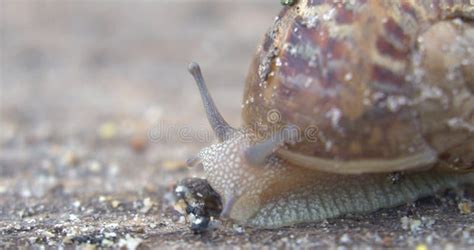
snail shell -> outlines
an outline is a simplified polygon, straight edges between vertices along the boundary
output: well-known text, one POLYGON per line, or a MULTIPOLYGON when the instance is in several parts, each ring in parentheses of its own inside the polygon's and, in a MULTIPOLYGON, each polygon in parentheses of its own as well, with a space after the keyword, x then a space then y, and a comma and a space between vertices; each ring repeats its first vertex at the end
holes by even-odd
POLYGON ((232 129, 218 112, 208 93, 197 65, 193 63, 190 68, 198 83, 209 120, 220 142, 200 151, 196 161, 203 165, 208 181, 224 200, 223 214, 241 223, 270 228, 334 217, 345 213, 368 212, 384 207, 390 207, 431 194, 442 189, 474 182, 474 5, 467 1, 341 1, 301 0, 290 7, 285 7, 266 36, 252 63, 245 88, 242 113, 243 129, 232 129), (404 178, 395 184, 387 181, 387 174, 404 170, 404 178))
MULTIPOLYGON (((444 16, 449 17, 450 13, 436 12, 434 8, 394 1, 359 1, 355 4, 321 4, 316 1, 300 1, 299 6, 284 12, 265 39, 264 45, 256 56, 248 78, 244 96, 253 103, 244 101, 243 116, 244 125, 263 128, 257 131, 268 137, 266 129, 271 133, 288 124, 294 124, 303 130, 311 127, 318 128, 317 142, 307 140, 292 147, 283 153, 298 164, 338 173, 354 173, 400 171, 426 166, 437 161, 437 154, 449 151, 453 147, 473 140, 472 133, 467 138, 464 129, 453 128, 449 124, 452 119, 463 121, 472 132, 474 101, 472 95, 474 70, 472 64, 473 54, 465 53, 474 47, 471 24, 462 24, 458 27, 449 22, 437 22, 444 16), (446 44, 452 44, 451 50, 460 50, 444 55, 439 53, 446 44), (267 117, 274 110, 281 116, 277 123, 267 117), (447 137, 453 138, 449 143, 437 143, 447 137), (455 37, 463 37, 466 41, 456 42, 455 37)), ((463 162, 469 167, 473 161, 463 162)))

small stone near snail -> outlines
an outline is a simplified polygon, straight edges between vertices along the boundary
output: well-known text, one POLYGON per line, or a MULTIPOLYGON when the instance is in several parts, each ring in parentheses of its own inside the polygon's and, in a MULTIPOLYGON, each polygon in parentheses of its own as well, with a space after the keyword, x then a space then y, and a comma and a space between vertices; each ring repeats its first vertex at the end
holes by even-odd
POLYGON ((190 229, 196 233, 202 233, 208 230, 210 225, 214 218, 217 218, 221 212, 222 206, 220 197, 212 188, 205 179, 192 178, 182 180, 176 184, 173 190, 176 198, 176 204, 182 204, 183 208, 180 208, 185 214, 187 220, 190 224, 190 229))

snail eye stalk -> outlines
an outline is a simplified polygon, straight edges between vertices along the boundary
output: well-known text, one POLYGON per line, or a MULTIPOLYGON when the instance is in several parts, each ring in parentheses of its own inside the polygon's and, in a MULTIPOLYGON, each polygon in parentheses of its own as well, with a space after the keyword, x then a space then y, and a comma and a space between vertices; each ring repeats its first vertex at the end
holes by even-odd
POLYGON ((188 69, 191 74, 194 78, 199 89, 208 120, 211 126, 219 141, 222 142, 231 135, 234 130, 231 126, 227 123, 219 112, 207 88, 199 66, 197 63, 193 62, 189 64, 188 69))

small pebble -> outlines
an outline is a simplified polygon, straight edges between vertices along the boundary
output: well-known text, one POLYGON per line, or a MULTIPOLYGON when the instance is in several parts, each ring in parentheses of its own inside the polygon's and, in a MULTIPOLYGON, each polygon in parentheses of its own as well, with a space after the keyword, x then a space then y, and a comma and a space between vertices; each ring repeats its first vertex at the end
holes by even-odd
POLYGON ((77 200, 75 201, 74 201, 72 205, 76 208, 79 208, 81 206, 81 202, 77 200))
POLYGON ((108 239, 102 239, 101 245, 104 247, 112 247, 114 244, 114 242, 108 239))
POLYGON ((132 137, 129 142, 130 147, 136 152, 138 153, 142 152, 146 149, 147 145, 147 139, 144 137, 138 136, 134 136, 136 137, 132 137))
POLYGON ((143 240, 139 238, 135 238, 127 234, 125 238, 120 239, 118 243, 119 248, 125 248, 129 250, 132 250, 137 249, 137 248, 141 243, 143 240))
POLYGON ((113 238, 117 237, 117 234, 114 232, 105 232, 104 235, 105 238, 113 238))
POLYGON ((111 223, 105 226, 108 228, 111 229, 116 229, 120 226, 119 225, 118 223, 111 223))
POLYGON ((410 230, 413 232, 415 232, 419 230, 421 225, 422 225, 422 222, 419 220, 412 220, 410 223, 410 230))
POLYGON ((417 219, 407 218, 409 217, 405 216, 401 218, 401 225, 404 230, 409 230, 413 233, 414 233, 422 229, 423 228, 430 228, 435 222, 435 220, 426 217, 422 217, 421 220, 417 219))
POLYGON ((68 150, 70 151, 68 151, 62 155, 61 159, 61 163, 67 166, 74 166, 78 164, 79 163, 79 159, 76 154, 72 151, 68 150))
POLYGON ((105 202, 111 199, 109 198, 111 197, 105 196, 101 196, 103 195, 99 196, 99 202, 105 202))
POLYGON ((35 244, 38 238, 39 237, 29 237, 28 240, 30 243, 31 244, 35 244))
POLYGON ((352 74, 351 73, 347 73, 347 75, 346 73, 344 77, 345 81, 349 81, 352 80, 352 74))
POLYGON ((451 243, 447 243, 445 246, 444 250, 455 250, 456 249, 455 246, 451 243))
POLYGON ((245 231, 242 226, 235 224, 233 224, 233 230, 237 233, 241 234, 245 232, 245 231))
POLYGON ((70 214, 69 216, 69 220, 72 221, 79 221, 79 220, 78 216, 74 214, 70 214))
POLYGON ((55 236, 53 233, 48 231, 44 231, 42 234, 44 237, 51 238, 55 236))
POLYGON ((140 211, 140 212, 145 214, 149 212, 150 210, 154 205, 154 204, 149 197, 148 197, 143 200, 143 207, 140 211))
POLYGON ((416 250, 428 250, 428 248, 426 244, 419 244, 416 246, 416 250))
POLYGON ((340 242, 344 244, 348 244, 351 243, 351 239, 349 235, 346 233, 342 235, 340 239, 340 242))
POLYGON ((97 249, 97 246, 92 244, 83 244, 85 245, 81 245, 81 249, 86 250, 93 250, 97 249))
POLYGON ((464 240, 465 238, 466 240, 471 238, 471 235, 469 231, 466 230, 462 232, 464 240))
POLYGON ((472 207, 470 202, 468 201, 462 201, 458 204, 458 208, 459 208, 461 214, 470 214, 472 211, 472 207))
POLYGON ((162 166, 165 170, 174 171, 178 170, 185 169, 187 168, 187 164, 185 162, 181 161, 175 161, 169 160, 171 161, 164 161, 162 165, 162 166))
POLYGON ((3 194, 7 192, 7 187, 2 185, 0 185, 0 194, 3 194))
POLYGON ((106 123, 101 124, 99 128, 99 135, 101 139, 106 139, 106 140, 114 138, 117 134, 118 131, 117 126, 115 123, 110 122, 106 122, 106 123))
POLYGON ((185 201, 181 199, 177 201, 175 205, 174 203, 174 211, 175 209, 178 213, 182 214, 186 214, 186 209, 187 205, 185 201))
POLYGON ((121 203, 121 202, 117 200, 113 200, 111 203, 112 208, 117 208, 121 203))
POLYGON ((180 216, 177 222, 177 223, 182 224, 186 224, 186 218, 184 216, 180 216))
POLYGON ((90 162, 90 163, 88 167, 90 171, 95 173, 99 172, 102 168, 102 165, 97 161, 94 161, 90 162))
POLYGON ((426 242, 427 243, 431 245, 433 242, 433 235, 430 235, 426 236, 425 240, 426 242))

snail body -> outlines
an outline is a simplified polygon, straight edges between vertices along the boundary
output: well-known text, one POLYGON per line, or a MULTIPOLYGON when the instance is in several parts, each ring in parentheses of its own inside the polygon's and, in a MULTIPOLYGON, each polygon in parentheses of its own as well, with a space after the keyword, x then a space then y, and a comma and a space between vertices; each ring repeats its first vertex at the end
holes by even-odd
POLYGON ((190 64, 190 70, 198 84, 210 124, 220 142, 202 150, 194 162, 202 164, 208 181, 223 199, 223 214, 241 223, 257 227, 272 228, 335 217, 347 213, 362 213, 399 205, 442 190, 474 183, 474 5, 467 0, 453 1, 331 1, 301 0, 283 9, 259 48, 252 62, 245 86, 242 112, 243 126, 239 130, 229 126, 218 112, 207 90, 197 64, 190 64), (387 178, 392 172, 404 172, 402 179, 394 183, 387 178))

